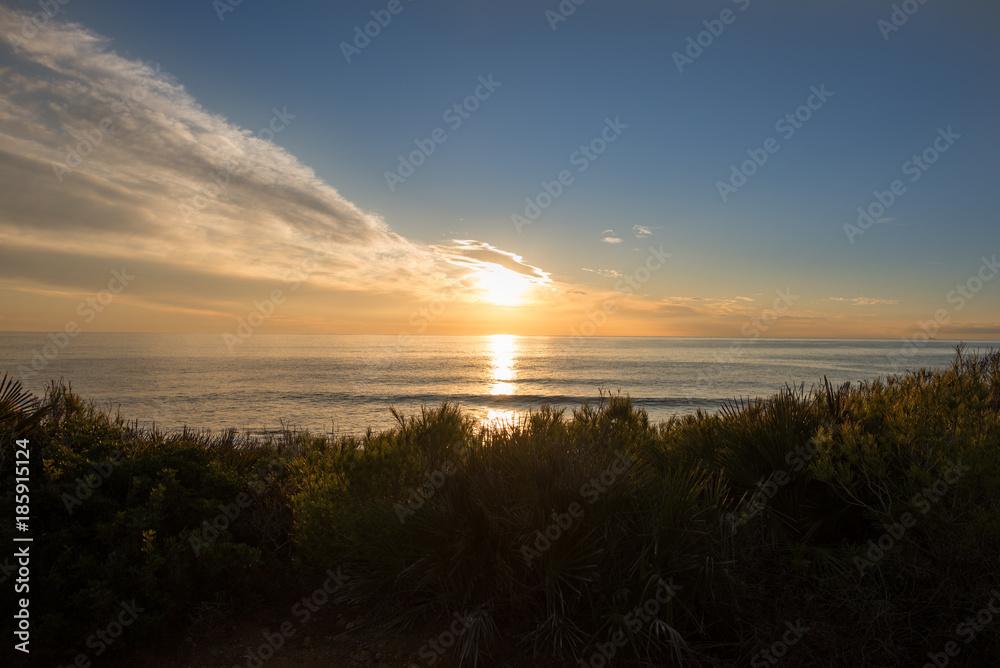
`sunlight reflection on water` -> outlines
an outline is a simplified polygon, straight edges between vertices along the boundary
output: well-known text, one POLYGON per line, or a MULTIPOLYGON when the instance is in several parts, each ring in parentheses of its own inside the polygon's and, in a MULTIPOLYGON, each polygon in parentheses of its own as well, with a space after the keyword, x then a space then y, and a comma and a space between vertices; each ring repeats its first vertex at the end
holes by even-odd
MULTIPOLYGON (((517 362, 517 337, 510 335, 494 335, 488 337, 489 371, 489 394, 495 396, 510 396, 515 394, 516 390, 515 382, 517 374, 516 366, 517 362)), ((496 427, 517 424, 519 411, 489 408, 480 421, 482 426, 496 427)))
POLYGON ((513 395, 515 391, 515 386, 512 381, 516 380, 516 372, 515 368, 516 362, 516 337, 509 335, 496 335, 489 337, 490 347, 490 380, 492 384, 490 391, 490 395, 513 395))

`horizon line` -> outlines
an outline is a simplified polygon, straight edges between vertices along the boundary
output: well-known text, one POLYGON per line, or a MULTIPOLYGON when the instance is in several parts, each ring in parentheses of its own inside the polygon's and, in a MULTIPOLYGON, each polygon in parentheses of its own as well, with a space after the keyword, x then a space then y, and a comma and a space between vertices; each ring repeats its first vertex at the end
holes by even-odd
MULTIPOLYGON (((631 335, 602 335, 596 334, 584 336, 569 334, 514 334, 506 332, 498 332, 490 334, 404 334, 412 338, 450 337, 457 338, 484 338, 498 336, 510 336, 520 338, 581 338, 585 339, 646 338, 698 339, 703 340, 746 340, 751 341, 759 339, 772 340, 862 341, 912 341, 911 337, 863 337, 759 336, 755 337, 739 336, 702 336, 629 334, 631 335)), ((263 332, 256 332, 254 336, 373 336, 396 337, 400 334, 370 332, 360 333, 326 332, 289 332, 285 333, 263 332)), ((222 335, 222 332, 188 331, 92 331, 77 333, 86 335, 103 334, 144 334, 167 335, 222 335)), ((943 342, 1000 342, 1000 334, 995 338, 946 338, 932 337, 921 340, 943 342)), ((0 330, 0 335, 9 334, 34 334, 45 335, 52 332, 49 330, 0 330)))

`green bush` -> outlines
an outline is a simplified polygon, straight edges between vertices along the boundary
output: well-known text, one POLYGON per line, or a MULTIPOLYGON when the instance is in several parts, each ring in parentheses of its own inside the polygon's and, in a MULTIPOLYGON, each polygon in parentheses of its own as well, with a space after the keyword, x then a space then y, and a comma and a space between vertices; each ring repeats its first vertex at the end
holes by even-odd
MULTIPOLYGON (((36 638, 59 639, 40 645, 55 659, 71 659, 97 627, 133 598, 145 611, 112 650, 143 642, 164 626, 182 632, 185 620, 207 601, 228 600, 237 606, 265 602, 285 583, 335 563, 352 575, 345 602, 358 605, 389 628, 437 618, 445 629, 456 612, 468 621, 455 648, 466 662, 479 663, 506 648, 537 664, 575 665, 612 641, 616 660, 668 665, 748 665, 793 622, 809 630, 782 661, 783 665, 923 665, 927 655, 968 636, 963 621, 985 608, 1000 579, 1000 352, 969 356, 960 348, 952 367, 835 388, 825 382, 813 393, 787 387, 769 399, 730 403, 715 415, 700 413, 655 425, 626 397, 610 396, 567 413, 546 406, 512 424, 483 427, 448 403, 398 420, 393 430, 337 439, 290 433, 262 444, 234 435, 152 433, 87 405, 67 388, 53 385, 43 406, 0 381, 1 488, 4 507, 12 515, 13 466, 9 453, 17 433, 32 439, 33 604, 36 638), (239 516, 213 531, 209 525, 242 498, 239 516)), ((991 626, 961 644, 964 665, 995 665, 1000 657, 1000 634, 991 626)))
MULTIPOLYGON (((86 653, 93 660, 100 643, 86 644, 92 634, 112 621, 125 603, 135 600, 142 613, 121 637, 108 647, 107 656, 149 638, 166 626, 179 629, 193 607, 223 591, 245 604, 260 600, 265 565, 261 553, 274 545, 252 531, 255 503, 280 484, 280 479, 262 478, 267 462, 281 460, 276 450, 236 440, 231 433, 221 437, 185 435, 170 437, 143 430, 85 404, 66 387, 55 385, 47 395, 48 418, 27 435, 31 444, 31 599, 33 617, 32 656, 70 662, 77 653, 86 653), (224 528, 206 532, 206 525, 225 512, 219 506, 235 508, 242 493, 251 504, 224 528)), ((12 516, 13 468, 5 458, 0 477, 4 508, 12 516)), ((11 528, 5 525, 2 534, 9 541, 11 528)), ((5 453, 14 444, 4 442, 5 453)))

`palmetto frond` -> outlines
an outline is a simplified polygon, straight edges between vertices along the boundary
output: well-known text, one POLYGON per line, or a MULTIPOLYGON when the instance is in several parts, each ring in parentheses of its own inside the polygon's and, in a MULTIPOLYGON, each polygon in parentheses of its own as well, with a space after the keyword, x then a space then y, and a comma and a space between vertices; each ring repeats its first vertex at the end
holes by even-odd
POLYGON ((40 421, 49 412, 49 407, 41 404, 40 400, 31 393, 23 388, 20 380, 9 376, 5 373, 0 383, 0 432, 7 432, 12 431, 15 436, 23 435, 40 421))

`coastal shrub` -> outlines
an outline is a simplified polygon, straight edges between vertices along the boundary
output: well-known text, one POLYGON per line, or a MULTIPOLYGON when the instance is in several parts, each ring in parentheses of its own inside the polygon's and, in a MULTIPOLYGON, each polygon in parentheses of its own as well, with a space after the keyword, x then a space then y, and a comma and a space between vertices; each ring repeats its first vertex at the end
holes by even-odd
MULTIPOLYGON (((1000 633, 980 620, 1000 582, 1000 352, 970 354, 959 348, 951 368, 815 389, 785 388, 768 399, 732 402, 715 414, 698 413, 655 424, 626 396, 605 396, 570 413, 547 406, 506 424, 479 425, 454 404, 424 409, 380 433, 333 438, 288 432, 261 442, 227 431, 219 435, 154 432, 87 403, 65 386, 54 383, 41 403, 0 380, 0 508, 13 516, 13 437, 26 436, 32 444, 31 495, 33 638, 57 639, 38 646, 38 659, 64 662, 89 649, 85 640, 133 600, 144 610, 104 655, 119 656, 163 630, 192 636, 191 615, 208 601, 226 600, 233 610, 275 600, 284 584, 336 563, 352 576, 342 602, 390 628, 438 619, 445 629, 457 613, 466 623, 454 648, 465 665, 513 655, 537 665, 596 665, 609 658, 622 665, 764 665, 775 642, 794 631, 795 643, 781 659, 784 666, 921 665, 952 641, 959 642, 964 666, 1000 663, 1000 633)), ((9 522, 0 528, 0 540, 11 541, 14 529, 9 522)))
POLYGON ((402 500, 418 504, 422 496, 420 488, 427 485, 423 478, 434 473, 441 463, 457 456, 472 438, 473 422, 456 407, 447 404, 435 410, 424 408, 419 416, 407 418, 394 411, 399 427, 378 434, 368 433, 364 438, 346 437, 334 442, 322 440, 305 449, 292 465, 294 491, 291 496, 291 507, 294 518, 294 538, 299 553, 309 565, 323 565, 356 542, 369 540, 368 525, 374 515, 373 504, 385 500, 402 500))
MULTIPOLYGON (((433 614, 445 616, 474 610, 511 635, 535 656, 553 659, 586 653, 590 644, 620 636, 625 644, 682 656, 689 651, 684 634, 697 625, 682 601, 699 601, 710 595, 708 581, 722 574, 711 569, 720 552, 717 528, 718 484, 700 471, 678 467, 656 447, 657 435, 643 411, 634 408, 628 398, 613 397, 599 407, 583 406, 567 422, 560 411, 545 407, 518 423, 484 428, 467 451, 454 461, 454 473, 418 508, 403 514, 396 512, 403 497, 379 501, 366 538, 349 553, 361 575, 352 589, 355 600, 379 611, 387 622, 409 623, 433 614), (659 610, 655 619, 640 609, 649 599, 659 610), (653 598, 662 582, 661 602, 653 598)), ((479 647, 469 649, 470 656, 485 652, 497 638, 484 637, 479 647)))
MULTIPOLYGON (((79 654, 113 656, 147 640, 165 627, 181 630, 191 608, 223 591, 244 604, 260 600, 265 565, 261 549, 274 548, 255 535, 249 523, 257 499, 268 495, 279 482, 266 474, 267 463, 281 460, 276 450, 238 442, 231 433, 220 437, 186 434, 172 437, 142 429, 83 402, 67 387, 55 383, 45 397, 48 415, 25 434, 31 444, 31 590, 33 634, 32 656, 71 661, 79 654), (124 605, 142 609, 132 624, 110 645, 91 637, 121 615, 124 605)), ((5 517, 13 517, 13 471, 8 459, 0 472, 5 517)), ((9 542, 11 529, 5 525, 1 533, 9 542)))
MULTIPOLYGON (((769 399, 731 403, 716 415, 696 414, 651 427, 644 413, 622 397, 574 411, 572 421, 547 407, 516 424, 485 429, 454 477, 404 523, 390 510, 391 498, 373 502, 369 539, 349 552, 362 575, 353 587, 354 600, 381 612, 393 625, 467 609, 478 611, 541 661, 585 657, 596 645, 623 637, 618 655, 689 666, 708 655, 746 664, 767 638, 780 637, 790 620, 799 620, 811 636, 791 665, 845 664, 873 656, 888 665, 917 661, 952 638, 963 617, 982 608, 998 581, 1000 450, 997 425, 997 353, 975 360, 960 353, 953 368, 810 392, 788 387, 769 399), (632 630, 626 616, 660 578, 680 586, 652 623, 632 630), (630 465, 581 513, 567 513, 585 485, 613 464, 614 453, 625 456, 630 465), (903 511, 919 519, 913 527, 900 524, 903 511)), ((979 639, 969 657, 1000 656, 995 641, 979 639)))

